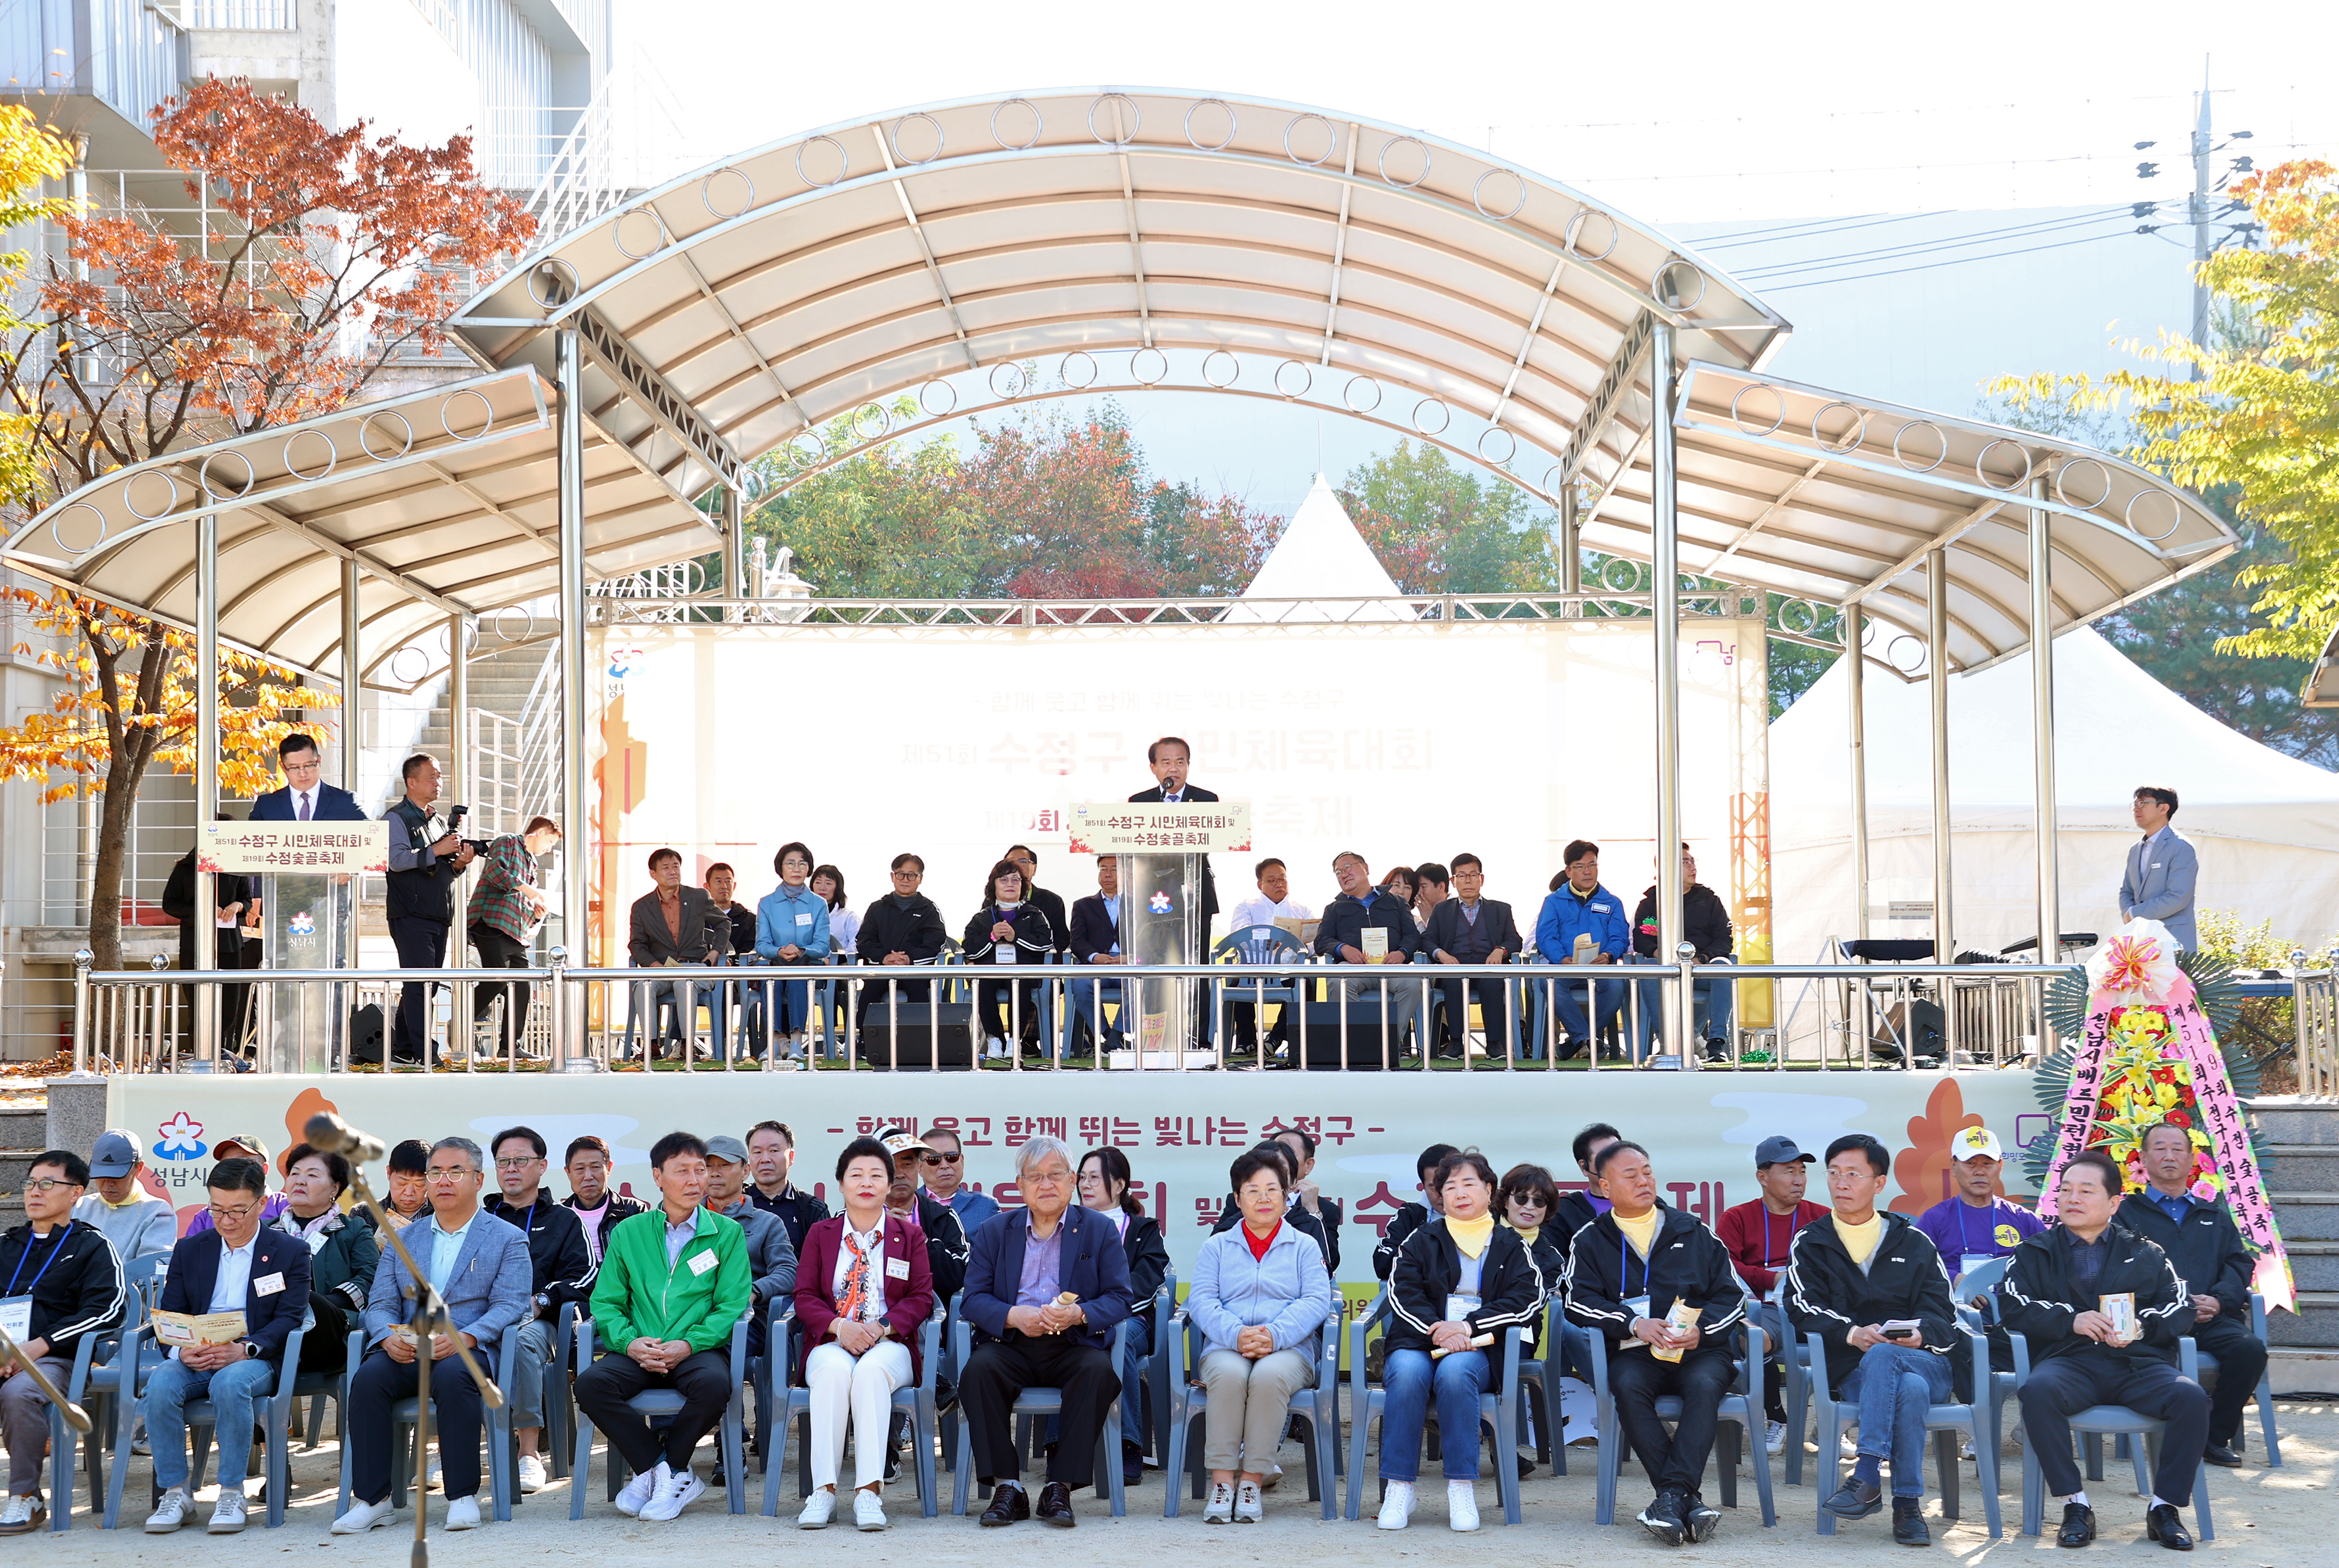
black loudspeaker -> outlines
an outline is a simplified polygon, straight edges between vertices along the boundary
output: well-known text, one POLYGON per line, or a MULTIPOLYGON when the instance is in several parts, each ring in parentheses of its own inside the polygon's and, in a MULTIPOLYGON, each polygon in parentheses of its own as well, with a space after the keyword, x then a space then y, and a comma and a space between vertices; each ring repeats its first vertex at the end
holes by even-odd
POLYGON ((384 1015, 380 1004, 370 1003, 353 1009, 350 1016, 348 1062, 381 1062, 384 1048, 384 1015))
MULTIPOLYGON (((1303 1005, 1300 1018, 1290 1026, 1289 1038, 1297 1064, 1308 1069, 1339 1070, 1343 1064, 1341 1004, 1331 1001, 1309 1001, 1303 1005)), ((1348 1070, 1381 1070, 1384 1065, 1382 1013, 1377 999, 1370 1002, 1360 1001, 1348 1003, 1345 1040, 1348 1070)), ((1408 1049, 1402 1021, 1392 1015, 1388 1023, 1387 1064, 1393 1067, 1408 1049)))
POLYGON ((976 1063, 972 1002, 902 1002, 889 1007, 882 998, 872 1004, 862 1017, 857 1049, 860 1060, 875 1068, 972 1069, 976 1063))

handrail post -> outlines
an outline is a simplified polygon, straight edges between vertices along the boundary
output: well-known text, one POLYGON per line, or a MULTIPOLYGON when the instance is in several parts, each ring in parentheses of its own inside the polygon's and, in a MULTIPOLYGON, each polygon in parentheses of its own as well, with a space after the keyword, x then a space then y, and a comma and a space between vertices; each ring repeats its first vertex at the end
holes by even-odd
POLYGON ((95 957, 90 949, 81 948, 74 953, 74 1071, 78 1076, 87 1071, 87 1046, 90 1004, 90 973, 95 957))
POLYGON ((556 944, 548 952, 550 1034, 550 1070, 556 1073, 567 1072, 571 1054, 571 1045, 568 1024, 570 1008, 566 974, 568 955, 566 946, 556 944))

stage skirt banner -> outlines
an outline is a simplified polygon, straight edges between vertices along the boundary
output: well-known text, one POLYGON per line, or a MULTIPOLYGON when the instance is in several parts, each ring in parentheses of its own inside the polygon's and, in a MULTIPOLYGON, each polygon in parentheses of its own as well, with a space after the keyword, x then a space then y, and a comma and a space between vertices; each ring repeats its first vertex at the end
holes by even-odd
POLYGON ((1583 1185, 1570 1156, 1571 1139, 1586 1123, 1606 1120, 1651 1149, 1663 1198, 1713 1224, 1723 1208, 1758 1198, 1752 1152, 1762 1139, 1781 1133, 1814 1153, 1848 1131, 1870 1132, 1895 1154, 1891 1207, 1914 1215, 1948 1197, 1953 1135, 1984 1123, 2009 1144, 2047 1132, 2028 1071, 1953 1074, 1904 1072, 1475 1074, 1294 1072, 1087 1072, 465 1075, 364 1077, 125 1075, 109 1080, 108 1125, 132 1129, 145 1151, 150 1185, 189 1221, 202 1205, 215 1143, 237 1133, 262 1138, 281 1161, 311 1115, 328 1109, 386 1143, 465 1135, 486 1146, 498 1130, 526 1125, 546 1139, 555 1169, 548 1185, 565 1197, 558 1169, 570 1140, 589 1133, 608 1141, 619 1188, 655 1203, 647 1151, 669 1129, 742 1137, 766 1118, 787 1124, 797 1142, 794 1184, 834 1203, 836 1158, 849 1139, 892 1126, 955 1131, 966 1148, 969 1183, 1012 1206, 1012 1149, 1035 1134, 1061 1137, 1078 1153, 1110 1144, 1129 1157, 1146 1211, 1161 1218, 1174 1267, 1184 1278, 1229 1194, 1229 1168, 1239 1152, 1283 1128, 1302 1129, 1320 1140, 1314 1183, 1344 1206, 1338 1278, 1359 1287, 1373 1283, 1372 1250, 1403 1204, 1417 1200, 1416 1158, 1438 1141, 1479 1149, 1500 1173, 1523 1161, 1545 1165, 1566 1189, 1583 1185))

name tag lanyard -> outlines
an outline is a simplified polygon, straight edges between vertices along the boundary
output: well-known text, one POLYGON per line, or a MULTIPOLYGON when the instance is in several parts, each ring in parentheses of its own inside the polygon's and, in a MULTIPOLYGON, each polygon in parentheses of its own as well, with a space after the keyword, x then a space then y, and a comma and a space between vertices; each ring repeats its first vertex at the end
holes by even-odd
MULTIPOLYGON (((1653 1317, 1653 1313, 1647 1309, 1653 1302, 1653 1266, 1655 1252, 1655 1242, 1662 1234, 1662 1222, 1653 1235, 1651 1256, 1644 1261, 1643 1277, 1643 1290, 1638 1299, 1643 1304, 1643 1310, 1636 1316, 1653 1317)), ((1620 1248, 1619 1291, 1627 1287, 1629 1260, 1631 1251, 1630 1239, 1619 1223, 1620 1248)), ((1632 1297, 1624 1297, 1625 1303, 1629 1307, 1632 1297)), ((1766 1247, 1767 1243, 1767 1222, 1766 1218, 1766 1247)))
MULTIPOLYGON (((28 1297, 37 1290, 38 1285, 61 1251, 69 1226, 62 1226, 57 1228, 55 1238, 46 1257, 25 1293, 28 1297)), ((25 1264, 28 1262, 32 1248, 29 1237, 27 1246, 12 1275, 10 1285, 5 1294, 12 1297, 17 1295, 16 1285, 25 1264)))

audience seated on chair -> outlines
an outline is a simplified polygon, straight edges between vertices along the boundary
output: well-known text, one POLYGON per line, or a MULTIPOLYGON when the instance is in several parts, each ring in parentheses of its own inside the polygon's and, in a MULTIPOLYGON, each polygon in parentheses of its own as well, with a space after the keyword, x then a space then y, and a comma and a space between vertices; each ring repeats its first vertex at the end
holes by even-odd
MULTIPOLYGON (((1297 941, 1306 922, 1316 918, 1308 905, 1290 899, 1287 864, 1280 858, 1268 857, 1258 862, 1254 869, 1258 895, 1237 904, 1231 917, 1230 930, 1238 932, 1255 926, 1277 926, 1285 920, 1299 922, 1299 929, 1286 928, 1297 941)), ((1257 1053, 1257 1009, 1248 1001, 1228 1001, 1225 1009, 1238 1050, 1257 1053)), ((1267 1043, 1271 1050, 1287 1044, 1291 1031, 1293 1004, 1285 1004, 1268 1032, 1267 1043)))
POLYGON ((2212 1395, 2205 1459, 2226 1467, 2241 1464, 2240 1435, 2244 1413, 2266 1368, 2268 1347, 2252 1331, 2250 1282, 2255 1265, 2224 1198, 2200 1195, 2195 1186, 2202 1157, 2193 1131, 2163 1121, 2147 1129, 2140 1144, 2148 1186, 2126 1197, 2117 1213, 2118 1223, 2161 1247, 2178 1275, 2190 1308, 2176 1315, 2180 1329, 2217 1362, 2217 1384, 2212 1395))
POLYGON ((622 1222, 611 1232, 590 1298, 600 1355, 576 1380, 576 1402, 635 1474, 615 1502, 619 1512, 651 1522, 671 1521, 706 1490, 690 1464, 696 1445, 723 1417, 735 1386, 729 1351, 734 1326, 749 1307, 753 1290, 747 1246, 742 1228, 705 1208, 707 1145, 690 1133, 670 1132, 655 1142, 650 1154, 661 1205, 622 1222), (628 1401, 651 1389, 671 1389, 685 1402, 661 1437, 628 1401))
POLYGON ((363 1208, 342 1209, 340 1201, 350 1180, 350 1168, 343 1155, 321 1152, 304 1142, 287 1151, 284 1192, 289 1206, 270 1228, 301 1238, 311 1250, 310 1308, 314 1320, 303 1341, 298 1370, 301 1373, 336 1373, 346 1366, 350 1319, 364 1312, 381 1252, 371 1218, 363 1208))
POLYGON ((2034 1212, 2004 1198, 2001 1185, 2002 1150, 1999 1139, 1985 1127, 1967 1127, 1952 1135, 1949 1178, 1956 1190, 1919 1218, 1918 1226, 1930 1238, 1953 1278, 1995 1258, 2011 1256, 2023 1240, 2048 1228, 2034 1212))
POLYGON ((553 1360, 561 1307, 574 1302, 584 1312, 596 1267, 585 1225, 577 1212, 554 1200, 542 1186, 548 1169, 548 1145, 536 1130, 521 1125, 498 1133, 490 1146, 498 1190, 485 1205, 487 1214, 521 1230, 528 1243, 531 1267, 529 1306, 520 1321, 518 1365, 502 1371, 502 1390, 509 1403, 518 1451, 518 1488, 524 1494, 539 1491, 548 1480, 541 1448, 544 1424, 546 1369, 553 1360))
POLYGON ((810 1392, 810 1466, 814 1490, 798 1519, 800 1528, 824 1528, 835 1514, 836 1489, 848 1428, 856 1435, 854 1522, 862 1530, 882 1530, 887 1524, 881 1501, 893 1394, 921 1377, 919 1330, 936 1307, 925 1239, 914 1224, 887 1208, 888 1193, 896 1179, 893 1156, 874 1138, 860 1138, 848 1144, 837 1162, 836 1179, 844 1208, 841 1217, 821 1219, 809 1228, 793 1296, 804 1386, 810 1392))
MULTIPOLYGON (((1026 897, 1023 873, 1013 862, 997 862, 987 877, 983 899, 963 931, 962 949, 967 965, 1044 963, 1053 952, 1053 934, 1048 916, 1026 897)), ((986 1057, 1004 1060, 1009 1053, 1011 1038, 1025 1048, 1035 1046, 1045 1031, 1038 978, 1010 981, 988 979, 978 981, 976 1018, 986 1037, 986 1057)))
POLYGON ((1441 1214, 1406 1237, 1390 1276, 1379 1473, 1386 1488, 1377 1524, 1386 1531, 1405 1528, 1414 1510, 1424 1428, 1433 1398, 1438 1412, 1450 1525, 1455 1531, 1475 1531, 1481 1395, 1493 1387, 1502 1336, 1512 1326, 1531 1329, 1546 1291, 1525 1240, 1497 1224, 1492 1209, 1497 1188, 1491 1164, 1474 1149, 1447 1154, 1428 1178, 1440 1198, 1441 1214))
POLYGON ((970 1433, 975 1474, 996 1484, 981 1524, 1000 1527, 1033 1515, 1061 1528, 1075 1524, 1071 1492, 1095 1484, 1096 1448, 1108 1406, 1121 1388, 1107 1346, 1111 1331, 1134 1310, 1125 1253, 1117 1228, 1103 1214, 1072 1204, 1076 1178, 1071 1151, 1061 1140, 1041 1136, 1026 1141, 1016 1150, 1016 1181, 1027 1207, 1019 1214, 1004 1214, 977 1233, 966 1275, 962 1310, 976 1340, 959 1378, 960 1398, 970 1433), (1012 1410, 1023 1388, 1055 1387, 1061 1395, 1060 1435, 1036 1508, 1024 1496, 1012 1410))
POLYGON ((431 1211, 427 1172, 431 1145, 420 1139, 406 1139, 390 1147, 386 1162, 385 1189, 381 1205, 393 1229, 400 1231, 431 1211))
POLYGON ((787 1228, 792 1243, 801 1256, 809 1226, 830 1217, 825 1204, 814 1195, 794 1189, 791 1179, 795 1153, 794 1132, 787 1124, 775 1120, 761 1120, 751 1128, 746 1139, 752 1183, 744 1193, 753 1206, 779 1217, 787 1228))
MULTIPOLYGON (((1334 858, 1333 870, 1343 892, 1327 906, 1315 940, 1314 952, 1341 966, 1406 966, 1419 948, 1420 935, 1410 907, 1411 887, 1408 876, 1403 894, 1372 885, 1367 863, 1355 852, 1344 852, 1334 858)), ((1370 1001, 1378 1004, 1387 1026, 1388 1055, 1393 1060, 1403 1053, 1399 1042, 1420 1006, 1422 987, 1394 972, 1387 979, 1341 980, 1332 989, 1342 1003, 1370 1001)))
MULTIPOLYGON (((27 1317, 20 1330, 19 1351, 57 1386, 65 1389, 82 1337, 115 1327, 123 1319, 126 1300, 121 1261, 100 1228, 71 1218, 88 1181, 88 1166, 77 1153, 51 1149, 36 1156, 26 1177, 23 1200, 28 1221, 0 1235, 0 1271, 7 1279, 5 1297, 23 1299, 27 1317)), ((45 1522, 41 1478, 50 1438, 49 1402, 13 1357, 0 1384, 0 1438, 8 1449, 8 1494, 0 1507, 0 1534, 28 1533, 45 1522)), ((72 1498, 60 1495, 55 1505, 69 1512, 72 1498)))
POLYGON ((448 1530, 476 1528, 484 1408, 480 1390, 455 1349, 459 1338, 491 1379, 499 1376, 496 1353, 505 1333, 528 1312, 533 1274, 528 1239, 516 1228, 485 1215, 479 1204, 485 1178, 483 1150, 469 1139, 450 1138, 433 1145, 428 1169, 432 1214, 401 1231, 400 1238, 445 1307, 450 1331, 419 1344, 408 1327, 414 1306, 407 1293, 416 1281, 394 1248, 385 1249, 376 1272, 364 1318, 369 1354, 352 1376, 346 1419, 351 1448, 351 1507, 331 1524, 335 1534, 363 1533, 391 1518, 393 1407, 419 1394, 419 1359, 429 1356, 433 1428, 438 1436, 448 1530))
MULTIPOLYGON (((1119 856, 1107 853, 1097 857, 1098 892, 1075 902, 1070 913, 1069 951, 1073 962, 1084 971, 1098 966, 1117 966, 1127 962, 1120 943, 1119 856)), ((1084 974, 1067 984, 1069 1011, 1062 1038, 1068 1042, 1084 1032, 1100 1051, 1120 1050, 1125 1043, 1120 1012, 1107 1016, 1102 1010, 1107 1002, 1125 1010, 1124 995, 1117 980, 1084 974)))
POLYGON ((1416 1159, 1416 1189, 1424 1195, 1421 1202, 1405 1201, 1387 1224, 1375 1250, 1374 1262, 1377 1277, 1385 1281, 1390 1277, 1401 1247, 1412 1234, 1438 1216, 1440 1199, 1434 1184, 1433 1176, 1446 1158, 1459 1151, 1452 1144, 1439 1143, 1426 1148, 1416 1159))
MULTIPOLYGON (((572 1192, 560 1204, 576 1213, 583 1231, 590 1264, 597 1272, 614 1228, 625 1219, 647 1211, 649 1206, 638 1199, 610 1190, 609 1180, 615 1159, 605 1139, 588 1133, 572 1140, 564 1153, 564 1170, 572 1192)), ((582 1282, 588 1301, 580 1303, 579 1311, 588 1315, 590 1276, 582 1282)))
MULTIPOLYGON (((1535 947, 1543 963, 1594 965, 1594 975, 1580 982, 1540 981, 1555 1021, 1569 1034, 1571 1055, 1594 1048, 1596 1032, 1623 1006, 1625 981, 1620 978, 1594 978, 1612 975, 1629 952, 1630 930, 1623 901, 1599 883, 1599 845, 1579 839, 1565 846, 1564 880, 1545 900, 1535 928, 1535 947)), ((1552 1056, 1561 1055, 1554 1037, 1552 1056)))
POLYGON ((1963 1343, 1949 1296, 1948 1273, 1929 1238, 1904 1215, 1876 1208, 1890 1176, 1891 1159, 1880 1141, 1863 1133, 1835 1139, 1827 1150, 1826 1178, 1833 1209, 1828 1220, 1806 1225, 1791 1245, 1785 1304, 1789 1324, 1798 1336, 1816 1331, 1826 1354, 1823 1373, 1834 1395, 1859 1407, 1859 1451, 1850 1477, 1821 1505, 1841 1520, 1865 1518, 1883 1506, 1881 1466, 1890 1460, 1894 1541, 1907 1547, 1930 1543, 1921 1512, 1927 1410, 1952 1395, 1952 1353, 1963 1343))
MULTIPOLYGON (((1317 1381, 1320 1335, 1336 1299, 1321 1249, 1290 1225, 1283 1164, 1260 1147, 1238 1155, 1229 1172, 1239 1222, 1209 1237, 1197 1256, 1185 1308, 1205 1342, 1198 1375, 1207 1389, 1204 1459, 1212 1475, 1203 1515, 1205 1523, 1258 1522, 1263 1517, 1262 1484, 1289 1416, 1292 1396, 1317 1381)), ((1165 1476, 1165 1484, 1175 1488, 1182 1477, 1165 1476)))
POLYGON ((1133 1308, 1117 1371, 1125 1395, 1120 1405, 1121 1451, 1125 1486, 1141 1483, 1145 1446, 1139 1364, 1154 1351, 1152 1303, 1168 1273, 1170 1261, 1159 1221, 1144 1214, 1126 1154, 1117 1147, 1107 1146, 1089 1150, 1081 1159, 1078 1179, 1081 1205, 1106 1216, 1120 1232, 1133 1308))
POLYGON ((981 1226, 1002 1210, 998 1200, 967 1185, 964 1146, 958 1133, 947 1128, 930 1128, 923 1137, 934 1157, 922 1163, 921 1184, 924 1193, 950 1208, 959 1218, 963 1230, 969 1238, 981 1226))
POLYGON ((888 1208, 913 1225, 924 1238, 936 1297, 946 1304, 958 1295, 965 1280, 969 1251, 967 1234, 955 1211, 923 1190, 919 1184, 921 1175, 937 1157, 933 1148, 899 1125, 881 1129, 875 1136, 894 1162, 894 1178, 888 1190, 888 1208))
MULTIPOLYGON (((900 969, 932 964, 942 952, 948 936, 940 912, 919 890, 925 872, 922 857, 906 853, 894 856, 891 866, 892 892, 868 905, 856 935, 856 952, 861 964, 900 969)), ((869 1009, 893 1001, 904 1005, 923 1004, 928 1000, 929 985, 925 980, 897 981, 888 978, 881 984, 873 980, 863 984, 858 1010, 864 1020, 869 1009)))
MULTIPOLYGON (((1286 1128, 1268 1141, 1285 1151, 1287 1217, 1298 1229, 1316 1238, 1324 1250, 1327 1269, 1337 1274, 1340 1260, 1340 1234, 1344 1218, 1344 1207, 1339 1200, 1324 1197, 1312 1178, 1318 1142, 1315 1135, 1298 1129, 1286 1128)), ((1242 1212, 1238 1194, 1230 1192, 1214 1226, 1215 1232, 1226 1232, 1240 1221, 1242 1212)))
MULTIPOLYGON (((829 902, 807 885, 814 863, 808 847, 799 842, 784 844, 775 856, 774 868, 782 882, 758 905, 753 947, 766 965, 809 968, 827 965, 832 947, 829 902)), ((770 1021, 775 1052, 784 1059, 800 1060, 806 1059, 805 1033, 809 1022, 812 985, 807 980, 792 979, 772 985, 774 1014, 770 1021)))
MULTIPOLYGON (((1708 1060, 1727 1061, 1733 1028, 1735 980, 1729 968, 1733 964, 1734 939, 1728 911, 1718 894, 1697 880, 1696 862, 1686 842, 1682 846, 1683 938, 1694 947, 1697 966, 1722 966, 1693 981, 1689 1001, 1691 1015, 1684 1018, 1684 1033, 1693 1041, 1702 1038, 1708 1060), (1695 1013, 1702 1009, 1706 1018, 1702 1036, 1694 1033, 1695 1013)), ((1633 918, 1634 961, 1644 964, 1671 961, 1659 958, 1656 888, 1653 884, 1643 894, 1633 918)), ((1640 981, 1641 996, 1636 1042, 1644 1060, 1660 1019, 1661 999, 1659 981, 1640 981)))
POLYGON ((1729 1331, 1745 1320, 1746 1299, 1726 1248, 1693 1215, 1657 1205, 1657 1179, 1644 1148, 1627 1139, 1604 1145, 1593 1158, 1593 1173, 1612 1207, 1573 1238, 1564 1293, 1568 1318, 1607 1338, 1610 1385, 1621 1433, 1652 1483, 1653 1496, 1638 1521, 1665 1543, 1702 1543, 1717 1529, 1721 1514, 1702 1500, 1700 1485, 1714 1442, 1720 1406, 1736 1376, 1729 1331), (1683 1412, 1670 1435, 1655 1412, 1658 1399, 1667 1395, 1680 1397, 1683 1412))
POLYGON ((2058 1224, 2018 1246, 1998 1292, 2001 1318, 2009 1331, 2027 1336, 2032 1372, 2018 1390, 2028 1446, 2035 1455, 2048 1491, 2067 1503, 2057 1544, 2080 1548, 2094 1539, 2097 1521, 2072 1450, 2070 1415, 2097 1405, 2120 1405, 2166 1423, 2147 1513, 2147 1536, 2173 1550, 2191 1550, 2192 1541, 2177 1510, 2193 1493, 2209 1432, 2210 1399, 2198 1384, 2180 1376, 2176 1364, 2177 1342, 2194 1325, 2191 1301, 2166 1253, 2116 1219, 2124 1179, 2109 1155, 2091 1149, 2074 1157, 2060 1173, 2055 1191, 2058 1224), (2111 1314, 2116 1297, 2132 1300, 2133 1323, 2124 1334, 2111 1314))
POLYGON ((255 1420, 277 1378, 287 1341, 308 1313, 311 1255, 305 1241, 262 1228, 266 1178, 259 1160, 241 1158, 218 1162, 206 1178, 212 1228, 183 1238, 173 1248, 158 1310, 198 1315, 242 1311, 246 1334, 233 1342, 174 1348, 147 1384, 146 1406, 155 1478, 163 1494, 144 1528, 154 1534, 177 1531, 192 1512, 185 1412, 187 1405, 208 1399, 217 1414, 219 1496, 208 1528, 214 1533, 237 1533, 245 1524, 245 1479, 255 1420))
POLYGON ((170 1203, 145 1191, 138 1176, 144 1164, 136 1138, 125 1129, 108 1129, 96 1139, 89 1160, 90 1189, 73 1205, 72 1218, 92 1226, 104 1234, 119 1258, 125 1262, 146 1254, 170 1252, 178 1237, 177 1213, 170 1203))
POLYGON ((1757 1145, 1754 1156, 1759 1198, 1724 1210, 1715 1229, 1750 1297, 1749 1317, 1763 1328, 1771 1361, 1764 1376, 1769 1452, 1781 1453, 1788 1438, 1783 1396, 1786 1358, 1792 1355, 1793 1340, 1782 1306, 1783 1277, 1796 1235, 1805 1227, 1828 1217, 1828 1207, 1805 1200, 1808 1165, 1816 1159, 1783 1135, 1772 1135, 1757 1145))
MULTIPOLYGON (((1438 964, 1502 965, 1519 952, 1524 945, 1509 904, 1482 897, 1485 875, 1482 861, 1473 853, 1456 855, 1450 871, 1453 897, 1439 899, 1431 909, 1423 933, 1421 948, 1438 964)), ((1505 981, 1440 981, 1451 1043, 1449 1055, 1466 1060, 1468 1004, 1475 1000, 1481 1010, 1486 1053, 1491 1057, 1504 1055, 1507 1043, 1508 985, 1505 981)))

